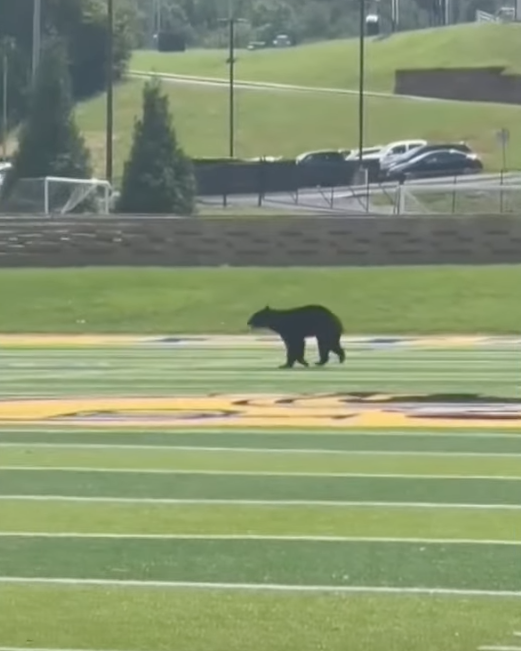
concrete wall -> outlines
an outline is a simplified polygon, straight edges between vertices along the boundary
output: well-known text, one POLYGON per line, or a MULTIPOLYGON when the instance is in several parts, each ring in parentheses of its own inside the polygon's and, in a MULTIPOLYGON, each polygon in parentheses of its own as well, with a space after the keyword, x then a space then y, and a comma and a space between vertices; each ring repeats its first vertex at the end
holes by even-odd
POLYGON ((286 216, 279 217, 186 219, 152 217, 134 218, 113 217, 29 218, 0 218, 0 267, 49 267, 110 265, 205 266, 223 265, 240 266, 337 266, 431 264, 476 264, 521 263, 521 216, 389 216, 286 216))
POLYGON ((425 69, 397 70, 395 74, 395 94, 420 96, 447 99, 453 99, 469 101, 494 102, 508 104, 521 104, 521 75, 509 74, 503 74, 504 67, 484 68, 425 69))

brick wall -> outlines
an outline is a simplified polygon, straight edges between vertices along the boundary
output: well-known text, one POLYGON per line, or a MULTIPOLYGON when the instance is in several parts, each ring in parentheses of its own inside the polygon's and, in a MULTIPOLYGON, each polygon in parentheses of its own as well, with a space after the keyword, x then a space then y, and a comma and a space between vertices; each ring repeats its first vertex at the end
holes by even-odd
POLYGON ((134 218, 113 217, 29 218, 0 218, 0 267, 132 266, 218 266, 335 266, 437 264, 476 264, 521 263, 521 216, 490 215, 472 216, 406 216, 286 216, 279 217, 186 219, 152 217, 134 218))
POLYGON ((395 74, 395 94, 408 95, 468 101, 492 102, 508 104, 521 104, 521 75, 509 74, 504 74, 504 67, 484 68, 425 69, 397 70, 395 74))

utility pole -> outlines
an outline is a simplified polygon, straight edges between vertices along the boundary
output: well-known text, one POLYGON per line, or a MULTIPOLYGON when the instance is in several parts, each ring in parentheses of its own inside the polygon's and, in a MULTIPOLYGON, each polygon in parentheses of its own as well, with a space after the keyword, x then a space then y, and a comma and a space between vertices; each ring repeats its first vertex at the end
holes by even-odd
POLYGON ((33 25, 32 48, 32 80, 34 85, 37 69, 39 64, 41 47, 41 0, 33 0, 33 25))
POLYGON ((230 2, 229 18, 218 21, 228 23, 228 57, 227 62, 229 66, 229 153, 229 157, 233 159, 235 155, 235 65, 236 61, 235 56, 235 26, 239 23, 246 23, 246 19, 236 18, 233 14, 233 9, 230 2))
POLYGON ((2 129, 2 146, 3 160, 7 160, 7 133, 8 127, 7 123, 8 115, 8 58, 7 49, 4 43, 2 50, 3 85, 2 129))
POLYGON ((2 89, 3 93, 2 98, 2 149, 3 161, 7 160, 7 147, 8 125, 8 115, 9 71, 9 64, 10 54, 14 46, 13 41, 10 37, 7 37, 2 39, 0 46, 1 47, 2 61, 2 89))
POLYGON ((366 23, 365 0, 359 0, 359 109, 358 124, 359 138, 358 147, 359 169, 362 169, 363 155, 362 151, 364 144, 364 107, 365 57, 365 35, 366 23))
POLYGON ((399 14, 399 0, 391 0, 391 30, 393 33, 397 31, 399 24, 400 19, 399 14))
POLYGON ((106 180, 112 184, 113 170, 113 61, 114 57, 113 50, 114 26, 114 0, 108 0, 107 17, 107 61, 106 82, 107 86, 106 105, 106 180))
POLYGON ((234 132, 235 128, 234 113, 234 79, 235 57, 234 44, 235 46, 235 20, 233 16, 230 16, 229 21, 229 56, 228 60, 229 64, 229 156, 232 160, 234 157, 234 132))

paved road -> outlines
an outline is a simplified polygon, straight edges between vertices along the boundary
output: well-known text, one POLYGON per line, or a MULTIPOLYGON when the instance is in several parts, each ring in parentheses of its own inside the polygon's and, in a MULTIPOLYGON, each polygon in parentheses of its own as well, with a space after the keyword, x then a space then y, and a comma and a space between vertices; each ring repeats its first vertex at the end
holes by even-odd
MULTIPOLYGON (((317 189, 302 190, 295 194, 285 193, 270 193, 264 196, 262 203, 264 207, 286 211, 300 211, 332 213, 358 213, 362 212, 381 213, 391 213, 397 187, 396 183, 381 184, 372 184, 365 186, 349 186, 323 190, 317 189), (388 198, 387 205, 375 204, 372 198, 377 195, 388 198)), ((498 174, 479 174, 459 177, 457 181, 458 186, 464 185, 469 188, 484 188, 499 184, 502 176, 498 174)), ((438 187, 441 191, 442 186, 449 193, 454 183, 454 177, 435 178, 410 181, 404 185, 414 190, 415 185, 438 187)), ((257 208, 258 204, 258 195, 236 195, 228 198, 228 205, 235 206, 257 208)), ((510 173, 503 175, 502 182, 506 185, 521 185, 521 173, 510 173)), ((223 196, 201 197, 203 204, 218 207, 222 206, 223 196)))
MULTIPOLYGON (((271 82, 259 82, 244 80, 234 80, 234 88, 255 91, 271 91, 330 94, 337 95, 359 95, 359 89, 349 89, 295 85, 271 82)), ((186 75, 138 70, 130 70, 129 76, 143 78, 157 77, 166 82, 180 84, 213 87, 229 87, 229 78, 210 77, 186 75)), ((467 101, 416 96, 412 95, 397 95, 393 93, 365 90, 364 95, 370 97, 375 97, 397 101, 404 100, 411 100, 421 102, 437 102, 463 104, 470 104, 467 101)), ((473 105, 478 104, 489 104, 491 103, 472 102, 473 105)))

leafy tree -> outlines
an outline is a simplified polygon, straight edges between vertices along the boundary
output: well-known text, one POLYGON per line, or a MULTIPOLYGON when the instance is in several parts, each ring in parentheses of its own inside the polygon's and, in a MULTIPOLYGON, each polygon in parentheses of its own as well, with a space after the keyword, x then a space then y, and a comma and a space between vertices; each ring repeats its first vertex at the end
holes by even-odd
MULTIPOLYGON (((247 24, 241 24, 237 31, 237 43, 242 46, 250 40, 266 41, 281 33, 287 34, 296 41, 354 36, 358 33, 360 0, 233 0, 233 7, 236 15, 247 20, 247 24)), ((227 36, 221 20, 229 15, 229 0, 159 0, 164 28, 179 31, 180 22, 185 33, 190 34, 187 42, 210 47, 226 47, 227 36)), ((439 24, 442 16, 443 0, 400 0, 400 29, 415 29, 439 24)), ((454 20, 460 21, 473 20, 478 8, 492 13, 502 5, 501 0, 459 0, 453 3, 454 20)), ((136 7, 142 18, 137 37, 140 43, 151 45, 150 35, 153 24, 153 3, 149 0, 126 0, 136 7)), ((384 25, 390 28, 391 0, 381 0, 377 3, 365 0, 367 12, 371 12, 377 5, 384 25)))
MULTIPOLYGON (((66 43, 74 98, 86 97, 104 89, 107 76, 107 54, 108 28, 106 0, 41 0, 42 33, 44 38, 57 33, 66 43)), ((14 125, 26 115, 30 92, 32 61, 32 17, 34 0, 0 0, 0 40, 8 36, 13 42, 14 46, 9 58, 10 81, 9 90, 10 126, 14 125)), ((124 75, 129 61, 133 42, 130 0, 115 0, 114 56, 113 79, 118 80, 124 75)), ((0 106, 3 91, 0 83, 0 106)))
POLYGON ((17 180, 25 178, 41 178, 47 176, 54 176, 72 178, 90 178, 92 174, 89 152, 74 119, 73 102, 66 50, 62 41, 56 38, 45 43, 30 103, 29 114, 20 131, 18 149, 14 155, 12 168, 8 173, 2 187, 2 194, 4 198, 9 195, 17 180))
POLYGON ((143 92, 143 107, 142 118, 135 123, 133 144, 129 158, 125 165, 120 198, 117 207, 118 212, 146 214, 167 214, 190 215, 195 211, 195 183, 191 162, 184 153, 177 140, 169 108, 168 97, 163 93, 160 81, 154 80, 146 83, 143 92))

